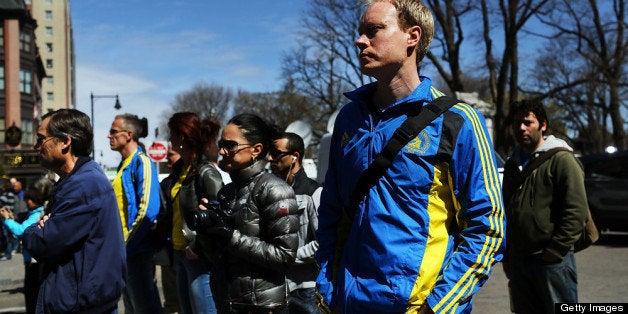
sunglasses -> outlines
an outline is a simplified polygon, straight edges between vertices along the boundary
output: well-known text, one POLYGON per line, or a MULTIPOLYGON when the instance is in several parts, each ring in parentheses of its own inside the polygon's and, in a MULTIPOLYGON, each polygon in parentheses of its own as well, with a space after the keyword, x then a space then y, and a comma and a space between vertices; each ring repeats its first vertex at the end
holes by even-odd
POLYGON ((228 152, 232 153, 236 151, 237 150, 239 146, 252 146, 249 144, 241 144, 233 140, 222 140, 222 139, 218 141, 218 145, 219 149, 223 149, 228 152))
POLYGON ((131 132, 131 131, 124 129, 117 130, 115 129, 110 129, 109 132, 110 135, 114 135, 118 133, 125 132, 131 132))
POLYGON ((35 148, 40 147, 46 142, 49 140, 55 138, 52 136, 39 136, 38 134, 36 142, 34 146, 35 148))
POLYGON ((287 151, 283 151, 273 148, 272 147, 269 151, 269 155, 275 160, 277 160, 286 155, 290 154, 291 153, 287 151))

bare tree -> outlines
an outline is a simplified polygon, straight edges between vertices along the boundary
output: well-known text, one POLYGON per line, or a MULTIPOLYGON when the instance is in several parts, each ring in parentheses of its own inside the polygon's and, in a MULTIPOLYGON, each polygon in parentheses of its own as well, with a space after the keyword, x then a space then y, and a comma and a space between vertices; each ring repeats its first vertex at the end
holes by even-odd
POLYGON ((229 113, 235 93, 230 89, 214 83, 209 84, 201 81, 195 84, 190 90, 182 92, 176 96, 174 101, 170 104, 170 108, 162 113, 162 123, 161 128, 166 129, 168 119, 176 112, 188 111, 196 113, 203 119, 208 118, 216 119, 222 122, 229 117, 225 116, 229 113))
MULTIPOLYGON (((608 116, 612 122, 613 139, 617 147, 624 148, 625 137, 621 112, 626 91, 625 72, 626 41, 625 34, 625 0, 612 0, 612 15, 601 15, 596 0, 499 0, 495 1, 447 0, 424 0, 433 11, 437 28, 434 41, 427 58, 441 77, 434 78, 434 82, 443 81, 451 92, 473 89, 495 106, 494 126, 496 130, 509 130, 508 104, 524 97, 546 101, 560 121, 559 131, 566 135, 606 136, 606 121, 608 116), (541 42, 552 48, 531 56, 520 56, 519 45, 542 47, 541 42), (465 60, 463 64, 463 51, 483 56, 483 62, 465 60), (465 34, 473 34, 468 37, 478 41, 481 45, 465 43, 465 34), (541 59, 533 69, 534 57, 540 55, 541 59), (519 68, 522 64, 532 70, 528 73, 519 68), (527 38, 521 43, 523 35, 536 35, 531 39, 527 38), (548 25, 557 31, 550 34, 548 25), (544 27, 544 31, 535 32, 538 27, 544 27), (536 19, 540 19, 545 25, 537 23, 536 19), (565 53, 570 48, 574 53, 565 53)), ((294 83, 294 92, 307 97, 309 105, 315 105, 324 119, 345 102, 342 93, 372 81, 360 73, 355 44, 356 31, 362 11, 357 0, 313 0, 303 17, 302 40, 298 48, 283 56, 285 78, 294 83)), ((494 133, 495 149, 503 155, 510 151, 515 142, 510 131, 494 133)), ((585 142, 596 143, 592 138, 585 142)))
POLYGON ((315 105, 322 115, 319 119, 324 121, 340 106, 346 102, 343 93, 362 85, 369 79, 361 75, 357 57, 358 50, 355 44, 357 37, 357 29, 361 14, 359 0, 312 0, 303 16, 303 22, 299 46, 283 56, 283 72, 286 80, 294 82, 295 91, 316 101, 309 104, 315 105))
POLYGON ((470 0, 459 1, 451 0, 440 1, 436 0, 426 0, 426 2, 432 9, 435 21, 439 28, 435 33, 432 45, 426 56, 436 68, 438 72, 452 92, 465 90, 460 54, 464 38, 464 33, 463 24, 461 20, 462 16, 470 12, 472 8, 470 0), (438 50, 438 55, 432 52, 438 50), (445 62, 448 66, 447 67, 441 62, 445 62))
POLYGON ((550 129, 555 133, 554 125, 561 122, 570 132, 565 131, 561 137, 572 139, 574 146, 584 154, 603 151, 605 144, 610 138, 609 133, 605 131, 606 127, 604 118, 605 112, 603 101, 604 86, 594 80, 582 79, 591 76, 595 69, 592 65, 582 61, 574 49, 564 49, 571 44, 564 38, 558 38, 547 45, 540 53, 543 57, 539 57, 535 64, 535 68, 537 76, 532 90, 526 92, 528 98, 537 99, 545 99, 548 107, 554 109, 551 116, 548 112, 550 129))
POLYGON ((244 91, 239 91, 236 98, 234 111, 238 113, 253 113, 262 117, 282 130, 286 128, 291 122, 298 120, 303 120, 311 124, 315 129, 322 130, 326 124, 326 119, 323 119, 323 113, 326 109, 319 100, 310 98, 302 95, 297 92, 295 86, 291 80, 288 80, 281 91, 264 93, 252 93, 244 91))
MULTIPOLYGON (((626 59, 628 48, 628 43, 625 31, 627 23, 625 19, 626 9, 625 0, 613 0, 611 9, 607 12, 602 11, 596 0, 558 0, 556 8, 545 15, 540 16, 542 22, 550 27, 555 31, 550 35, 553 40, 563 43, 561 50, 571 50, 575 52, 575 58, 569 60, 573 65, 588 71, 577 71, 581 74, 578 80, 582 86, 578 86, 578 90, 571 90, 570 94, 577 92, 582 94, 581 98, 583 102, 573 101, 580 114, 574 112, 573 119, 584 116, 587 120, 588 125, 582 125, 579 129, 583 135, 590 135, 592 130, 595 135, 600 136, 597 141, 592 139, 592 143, 600 143, 599 139, 604 137, 606 127, 606 121, 609 116, 612 123, 612 136, 614 145, 620 149, 626 149, 624 122, 622 115, 622 101, 626 95, 626 59)), ((561 94, 548 92, 552 96, 560 99, 561 94)), ((601 150, 600 146, 592 148, 597 151, 601 150)))
MULTIPOLYGON (((542 10, 550 0, 499 0, 497 8, 490 7, 486 0, 480 0, 483 25, 483 34, 485 46, 485 60, 488 73, 492 102, 495 106, 496 112, 494 118, 494 125, 496 130, 508 130, 507 108, 509 103, 518 99, 519 87, 519 35, 528 21, 542 10), (493 54, 493 25, 491 20, 494 16, 498 18, 497 25, 502 26, 504 48, 499 59, 493 54)), ((494 140, 496 150, 504 156, 510 151, 513 142, 509 132, 496 132, 494 140)))

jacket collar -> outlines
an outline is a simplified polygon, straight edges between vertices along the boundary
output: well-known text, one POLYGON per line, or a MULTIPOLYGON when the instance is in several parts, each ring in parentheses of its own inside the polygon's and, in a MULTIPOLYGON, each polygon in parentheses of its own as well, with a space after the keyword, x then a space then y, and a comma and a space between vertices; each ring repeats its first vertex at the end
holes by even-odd
POLYGON ((266 164, 266 160, 257 160, 251 165, 247 167, 240 170, 236 170, 229 173, 232 180, 236 185, 241 185, 245 184, 258 174, 263 172, 266 164))
POLYGON ((377 82, 370 83, 362 86, 355 90, 345 93, 344 95, 353 102, 367 106, 370 111, 380 114, 398 107, 407 103, 426 102, 430 101, 434 98, 430 92, 432 86, 432 82, 430 78, 423 76, 420 77, 421 82, 412 93, 382 110, 372 105, 373 96, 376 92, 377 88, 377 82))

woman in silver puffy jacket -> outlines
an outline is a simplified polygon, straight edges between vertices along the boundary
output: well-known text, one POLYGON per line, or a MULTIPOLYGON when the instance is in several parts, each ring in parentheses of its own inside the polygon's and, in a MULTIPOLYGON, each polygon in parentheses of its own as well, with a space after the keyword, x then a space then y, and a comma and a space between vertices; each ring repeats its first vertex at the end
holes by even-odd
POLYGON ((293 190, 290 186, 274 175, 264 171, 265 157, 271 145, 272 130, 260 117, 250 114, 241 114, 232 118, 224 129, 218 145, 221 158, 220 167, 231 175, 232 182, 219 191, 218 198, 219 206, 207 206, 208 219, 213 225, 207 229, 208 234, 216 236, 216 247, 214 265, 211 274, 212 289, 219 312, 240 313, 288 313, 285 277, 287 270, 295 260, 298 243, 297 233, 299 226, 299 211, 293 190))

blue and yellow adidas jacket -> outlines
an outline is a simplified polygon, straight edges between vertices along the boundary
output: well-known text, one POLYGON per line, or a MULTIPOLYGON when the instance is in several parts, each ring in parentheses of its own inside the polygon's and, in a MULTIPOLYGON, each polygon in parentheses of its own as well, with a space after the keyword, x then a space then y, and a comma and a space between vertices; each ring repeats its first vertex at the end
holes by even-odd
MULTIPOLYGON (((125 164, 123 159, 117 171, 121 171, 121 183, 122 191, 116 191, 116 194, 121 194, 123 198, 122 201, 121 215, 125 214, 123 224, 126 228, 124 232, 127 251, 127 254, 131 254, 151 251, 155 249, 149 243, 148 237, 151 229, 160 209, 160 188, 156 166, 143 151, 140 146, 134 153, 129 163, 125 164)), ((119 186, 114 182, 114 190, 119 186)))
POLYGON ((349 198, 360 175, 380 152, 395 131, 407 117, 404 113, 409 106, 424 105, 443 94, 432 87, 430 78, 421 77, 422 82, 411 95, 376 114, 369 111, 367 103, 372 98, 376 83, 366 85, 345 95, 352 101, 341 110, 336 120, 331 145, 329 165, 319 209, 319 224, 316 236, 320 246, 316 256, 321 268, 317 281, 318 291, 327 305, 340 308, 344 313, 414 312, 426 303, 436 313, 468 313, 471 309, 471 299, 491 273, 493 264, 502 258, 505 225, 501 192, 493 148, 482 116, 467 104, 459 103, 435 120, 401 150, 390 167, 370 191, 351 220, 351 227, 344 239, 338 239, 343 210, 350 204, 349 198), (339 260, 333 258, 341 253, 339 260))

